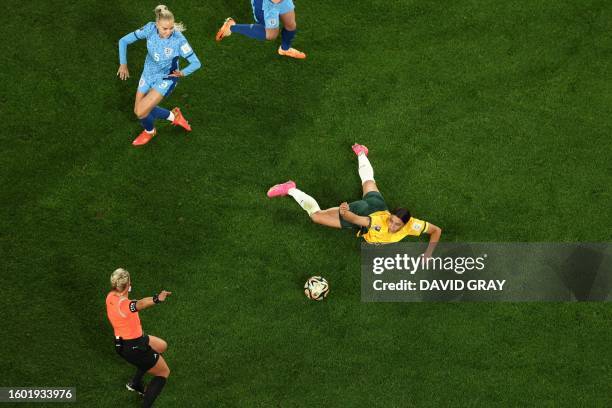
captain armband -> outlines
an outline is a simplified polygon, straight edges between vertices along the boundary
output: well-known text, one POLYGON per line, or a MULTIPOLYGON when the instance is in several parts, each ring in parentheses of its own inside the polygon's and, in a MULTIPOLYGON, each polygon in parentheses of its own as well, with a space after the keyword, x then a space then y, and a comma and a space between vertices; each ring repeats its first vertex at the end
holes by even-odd
POLYGON ((131 300, 129 304, 129 308, 130 312, 134 313, 137 312, 137 301, 135 300, 131 300))

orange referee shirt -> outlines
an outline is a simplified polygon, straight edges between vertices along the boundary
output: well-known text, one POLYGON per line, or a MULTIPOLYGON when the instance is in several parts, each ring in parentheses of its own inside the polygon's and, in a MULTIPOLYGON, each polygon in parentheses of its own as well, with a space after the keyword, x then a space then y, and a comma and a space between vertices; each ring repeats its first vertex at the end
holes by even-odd
POLYGON ((143 335, 142 327, 136 307, 136 301, 120 295, 116 291, 111 291, 107 296, 106 300, 107 314, 109 320, 114 330, 115 337, 121 337, 126 340, 138 338, 143 335))

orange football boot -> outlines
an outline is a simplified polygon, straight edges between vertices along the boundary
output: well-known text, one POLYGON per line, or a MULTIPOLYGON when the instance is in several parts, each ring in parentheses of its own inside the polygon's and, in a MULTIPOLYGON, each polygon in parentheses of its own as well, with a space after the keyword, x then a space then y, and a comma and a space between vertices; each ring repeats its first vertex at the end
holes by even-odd
POLYGON ((145 130, 143 130, 140 134, 132 143, 135 146, 141 146, 147 144, 156 134, 156 129, 154 129, 153 133, 149 133, 145 130))
POLYGON ((171 123, 175 126, 179 126, 183 128, 188 131, 192 131, 191 127, 188 122, 184 117, 178 106, 171 110, 174 115, 174 119, 171 123))
POLYGON ((279 47, 278 51, 278 55, 285 56, 297 59, 304 59, 306 58, 306 54, 293 48, 289 48, 288 50, 283 50, 282 47, 279 47))
POLYGON ((216 35, 216 41, 220 41, 224 38, 230 36, 232 33, 230 27, 236 24, 232 17, 228 17, 218 31, 216 35))

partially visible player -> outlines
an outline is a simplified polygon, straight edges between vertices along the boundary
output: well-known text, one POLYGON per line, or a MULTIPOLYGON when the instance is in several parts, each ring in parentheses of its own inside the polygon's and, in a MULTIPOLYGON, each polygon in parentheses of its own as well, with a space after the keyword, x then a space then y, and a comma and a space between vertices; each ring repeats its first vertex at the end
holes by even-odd
POLYGON ((419 236, 423 233, 430 234, 429 246, 423 256, 430 257, 440 238, 442 230, 435 225, 412 217, 409 211, 404 208, 399 208, 389 211, 385 202, 375 183, 373 169, 368 159, 368 150, 366 146, 355 144, 352 149, 358 158, 358 172, 361 178, 363 195, 362 199, 350 203, 344 202, 338 207, 321 210, 315 199, 296 188, 295 182, 291 181, 276 185, 270 188, 267 194, 269 198, 288 195, 292 196, 308 214, 313 222, 333 228, 348 228, 357 230, 357 236, 362 236, 367 243, 381 244, 398 242, 408 236, 419 236))
POLYGON ((233 33, 238 33, 254 39, 263 40, 274 40, 278 37, 280 30, 280 24, 282 21, 283 27, 281 37, 282 42, 278 50, 278 55, 299 59, 306 59, 306 54, 291 47, 297 30, 293 0, 251 0, 254 17, 256 24, 237 24, 231 17, 227 18, 216 34, 216 40, 220 41, 224 38, 229 36, 233 33))
POLYGON ((125 385, 128 390, 137 392, 143 396, 143 407, 150 407, 161 392, 170 374, 170 370, 161 354, 167 350, 167 343, 158 337, 147 335, 143 332, 139 316, 139 311, 149 308, 164 301, 172 293, 164 290, 154 296, 136 300, 130 300, 128 296, 131 289, 131 280, 129 272, 119 267, 110 275, 111 289, 106 298, 107 316, 113 328, 115 339, 115 350, 124 359, 138 368, 132 380, 125 385), (142 382, 143 376, 147 372, 154 376, 145 390, 142 382))
POLYGON ((176 126, 180 126, 191 132, 191 127, 177 106, 171 111, 157 106, 165 97, 169 96, 176 86, 179 78, 187 76, 200 68, 201 64, 182 32, 184 28, 183 24, 175 22, 174 15, 165 5, 158 5, 155 9, 156 21, 148 23, 141 28, 125 36, 119 40, 119 54, 120 64, 117 74, 122 81, 130 77, 127 65, 127 46, 138 40, 146 39, 147 45, 147 54, 142 74, 140 78, 134 104, 134 112, 139 119, 144 129, 142 133, 133 141, 133 145, 138 146, 148 143, 156 134, 154 123, 156 119, 164 119, 170 121, 176 126), (179 69, 179 57, 185 58, 190 64, 182 70, 179 69))

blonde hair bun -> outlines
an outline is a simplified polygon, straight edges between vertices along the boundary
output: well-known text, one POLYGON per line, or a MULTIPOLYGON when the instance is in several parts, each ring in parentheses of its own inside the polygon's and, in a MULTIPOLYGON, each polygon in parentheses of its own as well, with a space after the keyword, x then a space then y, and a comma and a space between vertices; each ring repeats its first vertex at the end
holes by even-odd
POLYGON ((168 7, 164 5, 159 5, 155 7, 154 12, 157 14, 155 15, 159 15, 165 11, 169 11, 168 7))
POLYGON ((112 289, 122 292, 127 288, 130 280, 130 275, 128 271, 122 268, 118 268, 111 274, 110 281, 112 289))
MULTIPOLYGON (((169 10, 167 6, 163 5, 158 5, 154 11, 156 15, 156 21, 163 20, 169 20, 174 21, 175 19, 173 13, 169 10)), ((174 27, 174 31, 182 32, 186 30, 185 25, 180 22, 175 22, 174 27)))

